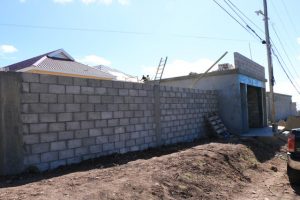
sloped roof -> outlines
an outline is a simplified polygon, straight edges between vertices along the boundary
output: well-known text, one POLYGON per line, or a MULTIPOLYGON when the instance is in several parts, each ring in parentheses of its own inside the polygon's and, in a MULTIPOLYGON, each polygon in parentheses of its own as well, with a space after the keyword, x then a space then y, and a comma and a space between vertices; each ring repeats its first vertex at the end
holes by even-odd
POLYGON ((108 79, 112 79, 116 77, 114 76, 109 74, 101 71, 89 66, 73 61, 64 60, 49 58, 47 57, 35 66, 30 69, 37 70, 39 70, 51 72, 55 72, 63 74, 70 74, 86 76, 99 77, 107 78, 108 79))
POLYGON ((21 72, 32 71, 42 71, 46 73, 49 72, 63 74, 86 76, 98 78, 113 79, 116 77, 106 72, 104 72, 96 69, 87 65, 82 64, 75 61, 74 58, 62 49, 52 51, 20 62, 4 67, 4 71, 17 71, 21 72))
POLYGON ((121 80, 133 82, 138 82, 138 78, 135 76, 130 75, 123 72, 119 70, 112 68, 108 66, 103 65, 99 65, 94 67, 95 68, 102 71, 103 72, 104 72, 116 77, 116 80, 121 80))
POLYGON ((52 53, 56 51, 52 51, 47 53, 46 53, 29 59, 15 63, 11 65, 5 66, 4 68, 8 71, 15 71, 26 68, 31 66, 39 60, 45 56, 47 56, 47 55, 52 53))

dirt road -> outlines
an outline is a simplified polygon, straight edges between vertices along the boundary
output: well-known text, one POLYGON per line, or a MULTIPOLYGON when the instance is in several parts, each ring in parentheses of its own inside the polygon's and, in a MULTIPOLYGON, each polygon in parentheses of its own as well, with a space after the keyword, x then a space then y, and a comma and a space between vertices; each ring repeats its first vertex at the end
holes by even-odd
POLYGON ((243 199, 260 199, 264 200, 291 199, 300 199, 297 195, 300 188, 290 186, 286 174, 286 165, 284 147, 285 142, 277 138, 257 139, 235 140, 228 144, 217 142, 207 142, 207 144, 196 143, 181 145, 160 149, 155 149, 139 153, 132 153, 122 156, 116 155, 85 163, 78 166, 74 166, 43 174, 33 175, 29 174, 17 177, 0 178, 0 199, 51 199, 145 199, 243 199))
POLYGON ((260 164, 260 170, 254 172, 249 174, 252 183, 247 185, 241 192, 240 194, 235 195, 233 199, 254 200, 252 199, 263 200, 293 200, 300 199, 300 186, 294 185, 290 185, 288 178, 286 174, 286 157, 285 148, 283 147, 280 152, 277 152, 275 156, 271 159, 264 162, 260 164))

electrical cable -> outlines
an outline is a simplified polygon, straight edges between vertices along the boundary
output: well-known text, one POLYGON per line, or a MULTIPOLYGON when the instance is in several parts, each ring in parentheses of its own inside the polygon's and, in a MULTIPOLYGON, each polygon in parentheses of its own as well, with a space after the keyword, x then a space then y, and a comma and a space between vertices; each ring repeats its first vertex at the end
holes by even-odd
POLYGON ((260 41, 263 42, 262 38, 253 30, 239 14, 234 10, 232 6, 231 6, 224 0, 224 1, 228 6, 246 25, 245 27, 238 19, 237 19, 225 8, 215 0, 212 0, 224 11, 235 21, 250 34, 255 37, 259 38, 260 41))
MULTIPOLYGON (((282 17, 281 19, 281 15, 273 2, 274 1, 270 1, 273 8, 276 14, 276 17, 278 17, 279 21, 282 26, 283 30, 284 30, 288 37, 289 38, 293 38, 286 27, 285 22, 284 24, 282 17)), ((294 47, 292 48, 296 51, 294 52, 298 52, 298 50, 295 44, 293 43, 291 44, 294 44, 289 47, 294 47)))
MULTIPOLYGON (((238 13, 234 10, 232 6, 234 6, 238 11, 239 9, 231 1, 232 5, 231 7, 225 0, 224 1, 234 12, 246 25, 246 27, 241 24, 241 22, 240 22, 222 6, 215 0, 212 0, 222 9, 232 18, 241 26, 245 29, 247 29, 247 32, 249 32, 248 29, 250 29, 253 33, 257 37, 262 41, 263 41, 261 37, 256 33, 254 29, 253 30, 238 13)), ((276 58, 281 67, 291 83, 294 87, 298 93, 299 94, 300 94, 299 90, 297 88, 290 77, 287 72, 288 69, 289 72, 291 74, 287 66, 281 56, 280 54, 280 56, 282 60, 287 68, 287 70, 286 70, 282 64, 282 63, 272 47, 271 48, 271 52, 272 50, 273 54, 276 58)), ((278 49, 276 47, 273 43, 274 48, 278 49)), ((277 50, 278 52, 279 55, 279 51, 277 50)), ((239 12, 241 12, 240 10, 239 12)))
MULTIPOLYGON (((299 76, 290 58, 287 53, 286 49, 284 47, 283 43, 280 38, 279 35, 276 30, 273 24, 272 23, 272 27, 275 34, 286 56, 290 64, 294 70, 294 71, 298 78, 299 78, 299 76)), ((291 35, 285 25, 285 24, 282 19, 281 16, 278 11, 273 1, 271 1, 271 5, 272 5, 275 11, 277 17, 278 17, 281 24, 286 33, 289 38, 292 38, 291 35)), ((291 50, 293 49, 295 54, 296 55, 298 51, 293 42, 294 45, 285 45, 289 47, 294 47, 291 50)), ((283 58, 281 56, 279 51, 276 47, 273 41, 272 40, 273 45, 275 48, 277 52, 277 53, 281 58, 283 62, 284 62, 283 58)), ((294 82, 298 85, 297 81, 294 82)), ((286 6, 284 4, 284 6, 286 10, 286 6)), ((285 64, 287 68, 288 69, 287 65, 285 64)), ((283 4, 285 3, 283 2, 282 2, 283 4)), ((287 13, 289 16, 288 12, 287 13)), ((290 42, 289 44, 291 44, 290 42)), ((291 72, 290 74, 292 74, 291 72)))
POLYGON ((228 12, 230 11, 228 11, 220 4, 215 0, 212 0, 224 11, 235 21, 243 28, 250 34, 254 36, 248 29, 248 28, 244 26, 241 22, 236 19, 233 15, 228 12))
POLYGON ((279 36, 273 24, 272 23, 272 28, 281 46, 281 47, 285 54, 288 60, 294 71, 297 76, 297 78, 299 78, 300 80, 300 78, 295 68, 295 67, 291 61, 290 57, 289 56, 286 51, 282 41, 279 36))
POLYGON ((247 24, 247 26, 246 24, 247 28, 249 28, 260 40, 261 42, 265 41, 256 33, 257 32, 253 29, 247 24))
MULTIPOLYGON (((286 68, 285 67, 286 71, 291 75, 288 75, 292 78, 290 79, 295 79, 292 74, 283 58, 280 53, 278 49, 274 43, 272 41, 272 44, 275 49, 277 53, 277 55, 276 53, 277 57, 281 59, 281 63, 283 63, 282 67, 284 65, 286 68)), ((297 82, 295 82, 297 87, 300 88, 297 82)))
POLYGON ((286 5, 284 1, 282 0, 281 1, 282 3, 285 11, 292 26, 294 31, 295 31, 295 35, 299 35, 297 33, 296 27, 289 13, 286 5))
POLYGON ((273 55, 274 55, 282 69, 293 86, 297 92, 299 94, 300 94, 299 90, 297 88, 287 73, 278 57, 273 48, 272 49, 273 55))
POLYGON ((0 23, 0 26, 13 27, 25 28, 38 29, 55 30, 78 31, 96 32, 116 33, 128 34, 143 35, 149 35, 152 33, 142 32, 127 31, 115 30, 95 29, 85 28, 64 27, 52 26, 31 25, 14 24, 4 23, 0 23))
MULTIPOLYGON (((33 25, 13 24, 4 23, 0 23, 0 26, 11 27, 21 28, 36 29, 56 30, 69 31, 75 31, 94 32, 114 33, 123 34, 143 35, 149 36, 152 35, 155 35, 155 33, 147 32, 138 32, 126 31, 116 30, 96 29, 83 28, 67 27, 47 26, 33 25)), ((255 41, 243 40, 245 39, 226 38, 216 37, 196 35, 187 35, 181 34, 167 33, 166 35, 179 38, 184 38, 201 39, 216 40, 227 41, 246 42, 253 42, 255 41)))
POLYGON ((249 26, 244 18, 240 16, 240 15, 229 3, 225 0, 224 1, 231 10, 245 23, 247 28, 251 30, 255 36, 256 36, 261 40, 259 41, 263 41, 263 39, 249 26))
POLYGON ((240 13, 251 23, 263 33, 264 33, 264 31, 248 17, 234 4, 231 0, 226 0, 240 13))
POLYGON ((223 0, 227 5, 239 18, 246 24, 248 23, 239 15, 239 13, 225 0, 223 0))

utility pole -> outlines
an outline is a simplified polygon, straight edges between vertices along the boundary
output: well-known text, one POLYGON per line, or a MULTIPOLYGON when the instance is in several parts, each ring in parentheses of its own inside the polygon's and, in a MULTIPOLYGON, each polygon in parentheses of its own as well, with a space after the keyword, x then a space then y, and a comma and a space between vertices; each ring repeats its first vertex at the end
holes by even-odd
POLYGON ((270 90, 269 103, 271 107, 271 122, 274 129, 275 126, 275 109, 274 96, 274 92, 273 88, 274 84, 273 65, 272 60, 272 55, 270 39, 269 32, 269 26, 268 22, 269 20, 268 15, 267 0, 263 0, 264 6, 264 11, 263 16, 264 14, 265 30, 266 43, 267 53, 268 64, 269 76, 269 84, 270 90))

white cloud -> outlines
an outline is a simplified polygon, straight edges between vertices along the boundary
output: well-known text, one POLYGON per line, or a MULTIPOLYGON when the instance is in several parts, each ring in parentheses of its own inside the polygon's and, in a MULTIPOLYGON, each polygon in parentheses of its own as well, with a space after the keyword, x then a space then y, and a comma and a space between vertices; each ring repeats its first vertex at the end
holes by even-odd
MULTIPOLYGON (((113 2, 113 0, 79 0, 83 3, 87 5, 95 3, 106 5, 111 5, 113 2)), ((130 0, 116 0, 116 3, 117 1, 120 5, 125 6, 130 4, 130 0)))
POLYGON ((95 0, 81 0, 82 3, 87 4, 95 3, 97 1, 95 0))
POLYGON ((25 3, 27 1, 25 0, 19 0, 20 3, 25 3))
POLYGON ((63 4, 65 4, 73 2, 73 0, 53 0, 54 3, 63 4))
MULTIPOLYGON (((292 101, 297 103, 297 109, 300 109, 300 97, 298 93, 289 80, 281 80, 279 83, 275 84, 274 88, 274 92, 282 94, 291 95, 292 97, 292 101)), ((297 87, 300 83, 300 79, 299 78, 295 78, 294 80, 293 78, 293 83, 294 83, 297 88, 299 87, 297 87)), ((268 87, 267 90, 269 91, 268 87)))
MULTIPOLYGON (((191 72, 201 73, 206 71, 213 63, 213 61, 206 58, 204 58, 191 62, 183 60, 175 60, 171 63, 167 63, 163 76, 163 78, 167 78, 187 75, 191 72)), ((154 77, 157 69, 157 66, 153 67, 148 67, 144 66, 142 67, 144 75, 148 75, 152 78, 154 77)))
MULTIPOLYGON (((126 6, 130 4, 130 0, 78 0, 82 3, 87 5, 94 4, 100 4, 109 6, 110 5, 115 1, 121 5, 124 6, 126 6)), ((66 4, 74 2, 74 0, 51 0, 55 3, 60 4, 66 4)), ((27 0, 18 0, 22 3, 28 2, 27 1, 27 0)))
POLYGON ((130 4, 130 0, 118 0, 118 3, 125 6, 130 4))
POLYGON ((113 0, 81 0, 81 2, 88 5, 93 3, 97 3, 101 4, 108 5, 112 4, 113 0))
POLYGON ((87 65, 93 66, 102 65, 110 66, 111 65, 111 61, 108 60, 102 57, 95 55, 88 55, 82 58, 77 59, 79 63, 80 62, 83 63, 87 65))
POLYGON ((15 47, 11 45, 3 44, 5 45, 0 45, 0 52, 3 53, 14 53, 18 51, 19 50, 15 47))

